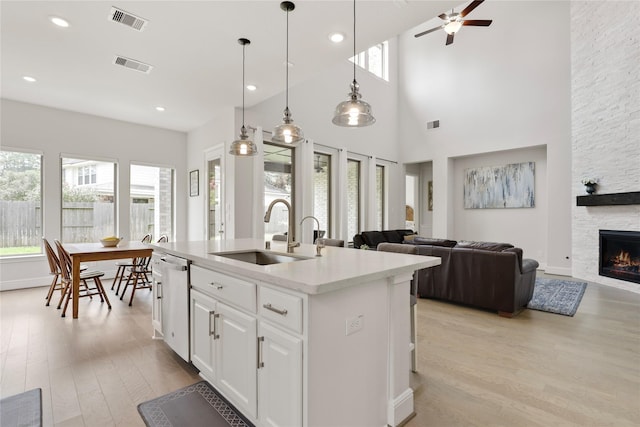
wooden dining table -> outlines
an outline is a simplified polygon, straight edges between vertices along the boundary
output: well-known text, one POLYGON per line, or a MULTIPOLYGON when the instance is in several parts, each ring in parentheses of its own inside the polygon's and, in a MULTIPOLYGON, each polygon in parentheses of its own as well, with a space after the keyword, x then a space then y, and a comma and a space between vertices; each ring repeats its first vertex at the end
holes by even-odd
POLYGON ((67 243, 63 245, 71 257, 72 261, 72 301, 73 319, 78 318, 80 275, 80 266, 82 262, 110 260, 117 259, 123 259, 139 257, 147 257, 151 256, 153 249, 146 244, 139 241, 132 241, 126 242, 122 241, 116 247, 105 247, 100 243, 67 243))

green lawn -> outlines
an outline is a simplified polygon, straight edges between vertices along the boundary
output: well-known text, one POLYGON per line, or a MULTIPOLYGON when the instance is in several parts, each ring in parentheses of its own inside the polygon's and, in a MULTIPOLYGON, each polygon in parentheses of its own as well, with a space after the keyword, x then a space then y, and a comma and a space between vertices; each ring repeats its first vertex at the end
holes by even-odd
POLYGON ((30 246, 28 247, 8 247, 4 248, 0 247, 0 256, 22 255, 35 254, 39 254, 43 252, 41 246, 30 246))

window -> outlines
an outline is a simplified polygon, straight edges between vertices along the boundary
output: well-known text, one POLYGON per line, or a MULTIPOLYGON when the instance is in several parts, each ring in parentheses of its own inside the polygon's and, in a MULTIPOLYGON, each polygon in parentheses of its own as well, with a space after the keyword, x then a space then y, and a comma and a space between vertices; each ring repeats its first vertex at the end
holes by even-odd
MULTIPOLYGON (((265 142, 263 147, 264 155, 264 195, 265 211, 272 201, 279 198, 284 199, 290 203, 293 210, 294 202, 294 169, 295 150, 294 148, 282 146, 271 143, 265 142)), ((271 217, 270 222, 265 224, 265 240, 271 240, 274 234, 284 234, 288 229, 288 212, 286 206, 281 203, 274 206, 271 217)))
POLYGON ((222 189, 222 181, 221 158, 218 157, 207 162, 208 168, 208 222, 208 238, 212 240, 220 239, 222 238, 221 233, 223 231, 222 214, 222 205, 221 201, 222 189))
POLYGON ((385 230, 384 224, 385 216, 384 217, 385 207, 384 187, 385 175, 385 170, 384 166, 380 165, 376 165, 376 220, 377 230, 385 230))
POLYGON ((388 40, 381 43, 376 45, 375 45, 351 58, 350 61, 355 62, 355 64, 382 79, 389 81, 388 70, 388 40))
POLYGON ((42 253, 41 239, 43 235, 42 222, 42 155, 8 150, 0 150, 0 256, 15 256, 42 253))
POLYGON ((116 163, 84 159, 61 158, 62 194, 62 228, 61 233, 62 241, 71 243, 80 242, 97 242, 100 238, 116 234, 115 197, 115 187, 116 163), (81 185, 79 178, 82 173, 83 178, 81 185), (89 182, 85 182, 84 177, 88 177, 89 182))
POLYGON ((325 230, 325 237, 330 236, 331 225, 330 221, 331 203, 330 204, 331 196, 331 155, 316 152, 314 155, 314 172, 313 179, 314 215, 319 221, 320 230, 325 230))
POLYGON ((162 235, 166 235, 173 241, 173 229, 174 197, 173 193, 174 183, 174 172, 172 168, 136 165, 132 164, 130 168, 130 195, 131 199, 130 210, 130 240, 141 240, 145 234, 151 233, 155 241, 162 235))
POLYGON ((360 212, 361 208, 360 203, 360 161, 351 159, 347 159, 347 230, 349 242, 352 242, 353 238, 360 230, 360 212))

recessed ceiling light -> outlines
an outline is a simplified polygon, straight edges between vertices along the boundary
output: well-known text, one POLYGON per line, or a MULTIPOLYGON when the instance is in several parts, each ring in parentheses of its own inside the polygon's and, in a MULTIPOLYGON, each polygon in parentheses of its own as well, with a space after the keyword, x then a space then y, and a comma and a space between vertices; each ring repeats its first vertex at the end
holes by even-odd
POLYGON ((166 110, 165 107, 161 106, 156 106, 155 109, 160 112, 164 112, 166 110))
POLYGON ((251 91, 255 91, 257 88, 256 86, 252 84, 248 84, 246 87, 247 90, 251 91))
POLYGON ((62 18, 56 16, 52 16, 49 18, 52 23, 60 27, 66 28, 69 27, 69 22, 62 18))
POLYGON ((342 33, 337 32, 329 35, 329 39, 334 43, 340 43, 345 40, 345 35, 342 33))
POLYGON ((23 80, 27 81, 28 82, 36 82, 36 79, 34 77, 28 76, 23 76, 23 80))

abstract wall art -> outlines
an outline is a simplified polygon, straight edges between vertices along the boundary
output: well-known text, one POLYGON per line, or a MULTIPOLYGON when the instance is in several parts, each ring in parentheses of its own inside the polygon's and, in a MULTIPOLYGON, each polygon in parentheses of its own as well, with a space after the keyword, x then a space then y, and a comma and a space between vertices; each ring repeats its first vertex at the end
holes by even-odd
POLYGON ((503 208, 530 208, 535 207, 535 162, 525 162, 493 167, 484 167, 465 169, 464 184, 464 209, 503 208))

